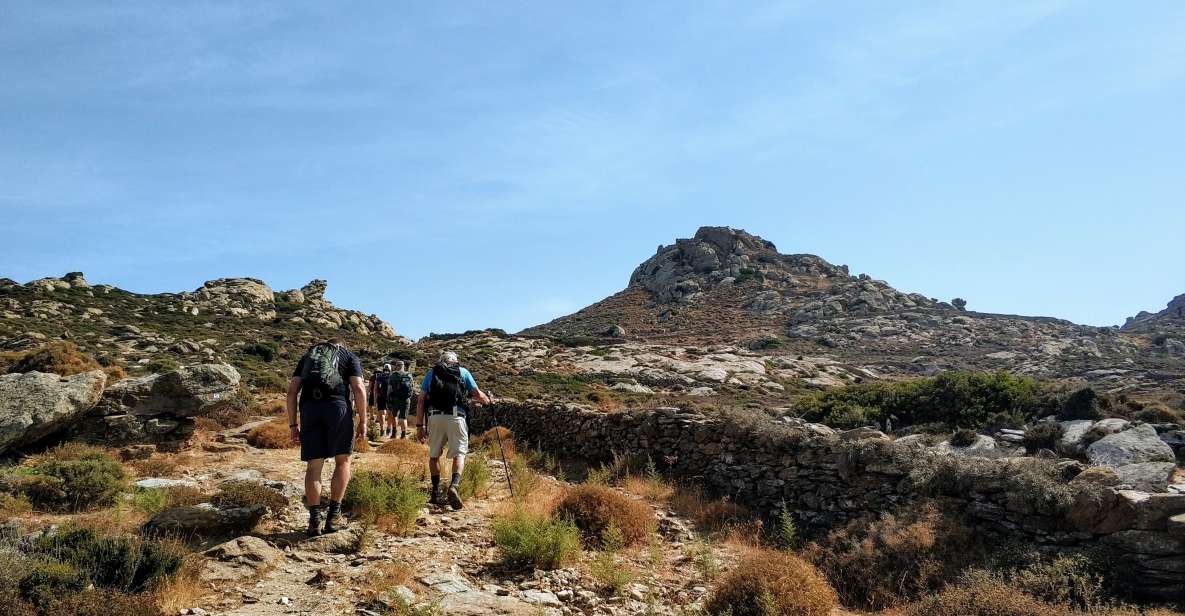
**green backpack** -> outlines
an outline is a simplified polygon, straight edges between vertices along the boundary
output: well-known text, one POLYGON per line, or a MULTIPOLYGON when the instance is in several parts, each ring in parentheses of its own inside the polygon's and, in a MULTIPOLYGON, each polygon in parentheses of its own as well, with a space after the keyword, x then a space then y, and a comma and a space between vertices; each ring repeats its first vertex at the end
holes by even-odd
POLYGON ((341 397, 348 397, 348 392, 339 369, 342 352, 340 347, 331 343, 320 343, 309 349, 302 360, 303 367, 300 375, 302 396, 307 393, 314 399, 318 400, 334 396, 341 397))

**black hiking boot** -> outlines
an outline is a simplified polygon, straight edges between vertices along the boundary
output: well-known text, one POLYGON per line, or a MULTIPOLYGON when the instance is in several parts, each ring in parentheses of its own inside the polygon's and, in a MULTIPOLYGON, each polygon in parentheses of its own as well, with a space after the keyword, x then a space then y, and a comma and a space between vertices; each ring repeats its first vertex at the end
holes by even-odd
POLYGON ((429 503, 434 506, 442 506, 445 504, 444 491, 438 486, 434 488, 430 488, 430 494, 429 503))
POLYGON ((308 527, 306 531, 307 536, 311 537, 315 537, 322 534, 322 514, 321 506, 317 505, 318 506, 308 506, 309 516, 309 520, 308 527))
POLYGON ((345 519, 341 513, 341 504, 336 502, 331 501, 329 506, 323 531, 324 534, 330 534, 335 532, 346 525, 345 519))
POLYGON ((463 502, 459 493, 459 486, 452 483, 448 489, 447 496, 448 504, 455 510, 459 510, 463 508, 463 502))

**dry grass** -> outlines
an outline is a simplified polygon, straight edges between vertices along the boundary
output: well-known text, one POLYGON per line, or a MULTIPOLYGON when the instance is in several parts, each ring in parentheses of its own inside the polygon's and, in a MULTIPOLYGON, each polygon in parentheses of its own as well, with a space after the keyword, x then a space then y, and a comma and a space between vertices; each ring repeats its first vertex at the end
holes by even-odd
POLYGON ((222 484, 218 493, 214 495, 210 502, 221 509, 262 505, 272 514, 277 514, 289 505, 289 500, 280 492, 255 481, 241 480, 231 480, 222 484))
POLYGON ((281 398, 262 401, 250 410, 259 415, 284 415, 286 412, 286 399, 281 398))
POLYGON ((286 419, 278 418, 249 431, 246 437, 247 442, 252 446, 263 449, 285 449, 295 447, 291 440, 290 431, 286 419))
POLYGON ((412 459, 422 462, 428 459, 428 447, 414 440, 408 439, 392 439, 379 446, 376 451, 379 453, 406 459, 412 459))
POLYGON ((185 558, 180 569, 174 574, 164 581, 154 594, 157 605, 164 614, 180 614, 182 609, 192 608, 199 604, 207 589, 199 578, 202 566, 202 557, 198 555, 191 555, 185 558))
POLYGON ((621 532, 624 545, 631 545, 647 538, 656 526, 654 511, 648 506, 606 486, 594 485, 581 485, 572 488, 565 494, 556 508, 556 515, 572 520, 581 531, 585 541, 591 545, 600 545, 605 532, 611 526, 616 526, 621 532))
POLYGON ((729 613, 735 616, 766 616, 772 614, 788 616, 828 616, 838 605, 838 596, 820 572, 811 564, 790 553, 770 550, 756 550, 721 579, 710 595, 705 606, 709 613, 729 613))
POLYGON ((820 542, 810 544, 804 552, 807 557, 826 573, 846 606, 875 610, 895 606, 937 590, 954 579, 975 560, 978 553, 972 533, 931 506, 924 505, 903 511, 900 515, 886 514, 879 518, 854 521, 846 527, 832 532, 820 542))
POLYGON ((675 487, 660 477, 656 476, 636 476, 630 475, 622 483, 622 487, 626 492, 646 499, 652 502, 665 502, 675 494, 675 487))
POLYGON ((678 514, 693 521, 701 531, 712 533, 733 530, 746 524, 751 518, 750 511, 728 499, 707 499, 699 487, 677 487, 669 499, 669 506, 678 514))
POLYGON ((364 601, 373 601, 397 586, 409 584, 415 571, 412 566, 400 561, 385 561, 372 566, 360 583, 359 593, 364 601))
POLYGON ((476 450, 485 450, 489 452, 492 459, 500 459, 504 455, 507 461, 513 460, 517 454, 514 432, 504 427, 499 426, 489 429, 471 440, 471 449, 476 450), (502 446, 499 450, 499 438, 502 446))
POLYGON ((141 478, 152 477, 176 477, 179 473, 179 463, 171 456, 153 456, 152 458, 141 460, 137 460, 130 463, 136 475, 141 478))
POLYGON ((102 366, 91 356, 81 351, 74 343, 67 341, 56 341, 28 351, 4 353, 0 354, 0 364, 3 364, 4 372, 13 373, 38 372, 55 373, 65 377, 95 370, 101 370, 102 366))

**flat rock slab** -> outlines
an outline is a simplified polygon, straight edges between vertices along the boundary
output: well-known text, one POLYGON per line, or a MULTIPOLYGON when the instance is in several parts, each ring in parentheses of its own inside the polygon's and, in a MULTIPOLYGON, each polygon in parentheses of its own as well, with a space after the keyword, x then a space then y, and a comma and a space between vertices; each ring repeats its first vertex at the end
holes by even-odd
POLYGON ((1120 483, 1128 485, 1137 490, 1156 493, 1162 493, 1167 491, 1170 479, 1175 469, 1175 464, 1171 462, 1144 462, 1117 467, 1115 470, 1119 477, 1120 483))
POLYGON ((193 481, 180 479, 156 478, 145 478, 134 483, 135 487, 142 489, 164 489, 181 486, 195 487, 199 484, 193 481))

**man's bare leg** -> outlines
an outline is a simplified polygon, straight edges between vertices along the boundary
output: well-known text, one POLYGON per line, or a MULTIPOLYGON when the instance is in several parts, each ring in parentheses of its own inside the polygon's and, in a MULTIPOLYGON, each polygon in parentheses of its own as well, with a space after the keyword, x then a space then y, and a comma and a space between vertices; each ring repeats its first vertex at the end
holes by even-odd
POLYGON ((352 475, 351 462, 351 458, 349 454, 335 456, 335 465, 331 481, 331 501, 338 503, 342 501, 352 475))
POLYGON ((315 507, 320 504, 321 490, 321 478, 323 470, 324 459, 309 460, 307 464, 304 483, 305 491, 305 504, 311 507, 315 507))

